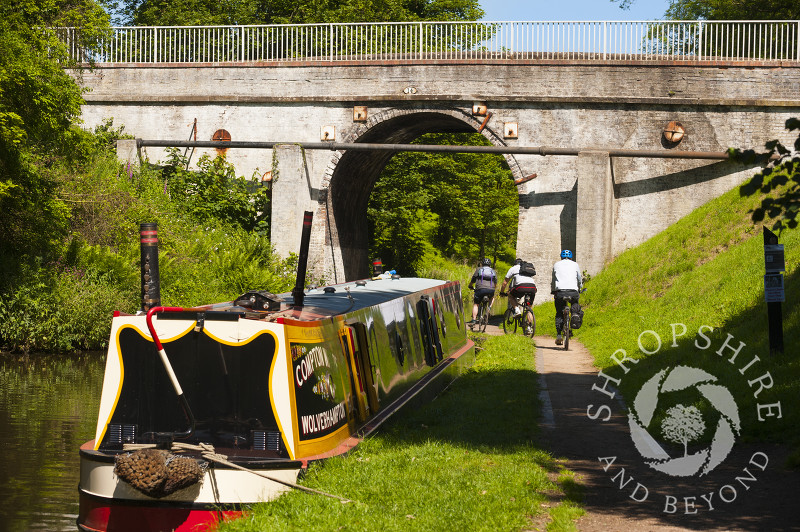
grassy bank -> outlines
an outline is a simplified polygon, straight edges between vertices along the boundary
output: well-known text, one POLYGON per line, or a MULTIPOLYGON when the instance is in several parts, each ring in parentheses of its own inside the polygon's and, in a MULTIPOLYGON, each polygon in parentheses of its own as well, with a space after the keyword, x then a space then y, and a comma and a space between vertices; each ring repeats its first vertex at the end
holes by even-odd
MULTIPOLYGON (((586 311, 583 326, 576 335, 592 353, 599 368, 620 381, 618 387, 628 401, 632 401, 643 382, 662 369, 682 365, 700 368, 716 376, 735 398, 742 418, 742 435, 745 439, 764 440, 793 444, 800 444, 800 417, 788 401, 798 394, 800 386, 800 348, 795 340, 800 332, 798 269, 800 262, 800 229, 785 230, 779 237, 786 250, 785 301, 783 306, 784 355, 771 355, 769 351, 767 313, 763 287, 764 261, 762 227, 751 222, 749 211, 760 204, 762 196, 741 197, 737 188, 698 209, 655 237, 617 257, 605 270, 590 281, 582 300, 586 311), (758 405, 782 403, 780 415, 767 417, 764 409, 760 421, 758 405), (613 360, 622 360, 626 356, 639 362, 624 362, 625 369, 613 360)), ((553 333, 553 303, 537 306, 540 331, 553 333)), ((681 399, 708 411, 710 406, 687 392, 681 399)))
MULTIPOLYGON (((226 184, 243 188, 242 179, 229 176, 212 168, 202 172, 165 175, 165 169, 146 165, 140 169, 122 168, 112 153, 98 153, 86 166, 83 174, 59 176, 59 195, 71 206, 70 233, 52 247, 51 254, 20 262, 20 274, 0 281, 0 351, 23 352, 65 352, 75 350, 100 350, 107 346, 112 311, 135 312, 141 305, 139 223, 157 222, 159 233, 159 262, 162 303, 174 306, 189 306, 230 300, 251 289, 265 289, 277 293, 286 291, 293 285, 296 269, 296 255, 284 260, 274 255, 266 231, 249 230, 225 217, 228 211, 238 213, 241 209, 234 205, 222 213, 206 214, 202 207, 221 209, 225 204, 216 198, 184 197, 170 189, 170 185, 219 177, 217 185, 219 195, 227 195, 226 184)), ((258 189, 252 195, 240 194, 239 202, 249 204, 249 197, 264 192, 258 189)))
POLYGON ((570 473, 537 446, 539 404, 531 341, 516 335, 488 338, 479 352, 474 366, 431 403, 418 410, 404 413, 359 446, 348 456, 334 458, 311 468, 302 483, 307 486, 357 501, 345 505, 337 500, 294 491, 271 503, 258 505, 249 517, 223 525, 220 531, 265 530, 480 530, 493 531, 526 529, 536 519, 546 516, 552 519, 550 530, 567 530, 582 512, 574 500, 580 496, 570 473), (563 498, 561 505, 551 501, 563 498))

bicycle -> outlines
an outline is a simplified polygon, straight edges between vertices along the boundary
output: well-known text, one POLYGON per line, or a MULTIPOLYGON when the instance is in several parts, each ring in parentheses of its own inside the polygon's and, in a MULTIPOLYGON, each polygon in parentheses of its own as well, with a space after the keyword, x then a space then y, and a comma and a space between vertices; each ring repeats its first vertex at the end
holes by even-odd
MULTIPOLYGON (((532 339, 535 334, 536 325, 535 315, 532 310, 533 294, 524 294, 522 302, 522 310, 519 315, 514 315, 514 311, 512 307, 507 308, 503 320, 503 329, 506 334, 512 333, 516 333, 518 329, 522 331, 524 336, 530 336, 532 339)), ((501 296, 507 296, 508 294, 502 293, 501 296)))
POLYGON ((476 324, 479 332, 485 332, 486 328, 487 328, 490 311, 490 299, 488 296, 484 296, 479 304, 477 315, 475 322, 469 325, 473 332, 476 324))
MULTIPOLYGON (((563 339, 564 350, 568 350, 569 344, 569 340, 572 335, 571 323, 572 311, 572 303, 573 295, 568 297, 562 297, 561 299, 565 300, 565 305, 562 311, 562 323, 561 330, 556 332, 561 335, 563 339)), ((581 294, 586 289, 582 289, 581 294)))

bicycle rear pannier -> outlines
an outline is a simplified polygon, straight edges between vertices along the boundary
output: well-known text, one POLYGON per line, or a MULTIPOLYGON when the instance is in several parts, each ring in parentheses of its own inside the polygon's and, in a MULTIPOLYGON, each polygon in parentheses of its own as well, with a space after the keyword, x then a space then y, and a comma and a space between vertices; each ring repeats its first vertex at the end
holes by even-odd
POLYGON ((531 277, 535 276, 536 274, 535 268, 532 263, 523 261, 520 264, 519 274, 524 276, 531 277))
POLYGON ((572 329, 579 329, 581 326, 584 313, 583 309, 579 309, 577 313, 573 313, 571 316, 570 325, 572 329))

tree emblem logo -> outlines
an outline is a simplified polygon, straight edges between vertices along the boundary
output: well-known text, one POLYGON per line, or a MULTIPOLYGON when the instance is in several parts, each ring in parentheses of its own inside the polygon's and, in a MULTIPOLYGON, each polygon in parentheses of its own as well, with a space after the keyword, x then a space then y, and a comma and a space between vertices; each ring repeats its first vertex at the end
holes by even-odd
POLYGON ((641 388, 635 398, 629 416, 629 425, 634 445, 650 467, 673 476, 702 476, 714 469, 728 456, 740 431, 740 421, 736 402, 727 388, 715 383, 718 378, 700 369, 684 366, 677 366, 669 370, 662 370, 649 379, 641 388), (704 415, 697 406, 670 402, 670 395, 680 391, 680 398, 692 397, 692 392, 697 394, 697 402, 705 402, 715 416, 704 415), (710 446, 698 450, 696 444, 690 452, 689 444, 701 438, 709 428, 709 420, 716 424, 710 446), (673 458, 652 435, 649 430, 666 440, 682 447, 683 453, 673 458))

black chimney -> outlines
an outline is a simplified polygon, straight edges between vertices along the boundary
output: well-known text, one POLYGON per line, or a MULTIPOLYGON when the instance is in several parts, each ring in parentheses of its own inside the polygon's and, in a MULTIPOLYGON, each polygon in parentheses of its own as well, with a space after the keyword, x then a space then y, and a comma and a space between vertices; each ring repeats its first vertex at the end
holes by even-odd
POLYGON ((297 270, 296 284, 292 292, 294 307, 302 307, 304 300, 304 291, 308 257, 308 251, 310 240, 313 213, 310 211, 305 211, 304 216, 297 270))
POLYGON ((140 241, 141 259, 140 263, 141 273, 142 309, 146 313, 151 307, 161 306, 159 273, 158 260, 158 232, 156 223, 142 223, 140 226, 140 241))

